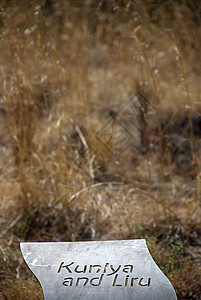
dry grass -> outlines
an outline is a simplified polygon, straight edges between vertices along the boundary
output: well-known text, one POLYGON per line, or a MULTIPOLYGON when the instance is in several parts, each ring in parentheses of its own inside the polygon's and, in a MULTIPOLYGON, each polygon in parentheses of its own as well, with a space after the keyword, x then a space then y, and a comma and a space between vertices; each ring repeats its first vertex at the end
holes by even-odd
POLYGON ((200 102, 201 35, 199 2, 151 1, 146 6, 143 1, 41 1, 24 1, 17 3, 13 1, 1 1, 0 8, 0 127, 0 168, 1 242, 0 255, 1 299, 42 299, 42 293, 23 261, 19 249, 19 241, 63 241, 146 238, 151 252, 160 267, 170 278, 180 299, 200 299, 201 293, 197 280, 200 269, 200 185, 201 181, 200 164, 201 111, 200 102))

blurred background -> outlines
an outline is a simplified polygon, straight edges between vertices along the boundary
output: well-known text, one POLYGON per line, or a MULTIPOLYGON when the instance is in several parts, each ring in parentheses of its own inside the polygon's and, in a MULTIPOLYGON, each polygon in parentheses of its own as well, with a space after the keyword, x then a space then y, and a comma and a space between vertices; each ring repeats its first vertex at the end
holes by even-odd
POLYGON ((6 1, 0 0, 0 7, 0 216, 0 299, 43 299, 40 285, 25 265, 18 246, 21 241, 77 241, 145 238, 154 260, 171 281, 180 299, 201 299, 201 292, 199 281, 201 266, 201 232, 200 193, 201 175, 200 171, 201 103, 200 71, 201 67, 201 2, 196 0, 149 0, 145 1, 105 0, 60 0, 6 1))

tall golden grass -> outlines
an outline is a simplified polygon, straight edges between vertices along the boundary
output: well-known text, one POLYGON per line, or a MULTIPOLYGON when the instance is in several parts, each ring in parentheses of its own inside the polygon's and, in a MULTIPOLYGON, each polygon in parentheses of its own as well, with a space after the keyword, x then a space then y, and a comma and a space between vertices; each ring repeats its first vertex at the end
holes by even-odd
POLYGON ((191 292, 197 300, 200 295, 199 285, 195 281, 198 271, 200 220, 200 138, 201 134, 200 75, 201 59, 199 2, 160 1, 156 2, 130 1, 28 1, 2 1, 0 5, 0 94, 0 110, 1 130, 0 134, 1 238, 2 295, 4 299, 24 299, 42 297, 40 290, 35 291, 36 282, 29 283, 24 279, 31 276, 23 262, 19 250, 19 242, 23 240, 36 241, 60 241, 122 239, 146 237, 152 254, 166 274, 170 276, 180 298, 190 299, 191 292), (190 285, 187 278, 190 271, 192 275, 190 285), (184 276, 177 275, 182 269, 184 276))

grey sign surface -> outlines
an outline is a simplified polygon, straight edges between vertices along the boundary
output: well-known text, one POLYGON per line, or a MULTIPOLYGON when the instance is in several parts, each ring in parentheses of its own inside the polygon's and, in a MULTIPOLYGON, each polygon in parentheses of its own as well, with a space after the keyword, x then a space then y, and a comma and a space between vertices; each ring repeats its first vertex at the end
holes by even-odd
POLYGON ((153 300, 159 299, 164 300, 177 299, 175 292, 170 282, 154 262, 143 239, 132 240, 87 242, 75 242, 27 243, 20 243, 23 256, 27 264, 39 281, 42 287, 45 300, 81 299, 112 300, 132 299, 153 300))

